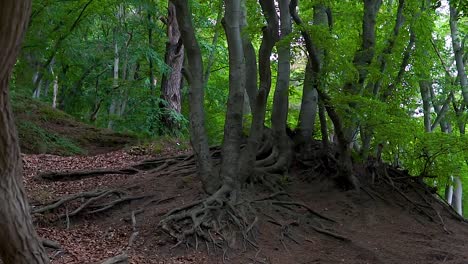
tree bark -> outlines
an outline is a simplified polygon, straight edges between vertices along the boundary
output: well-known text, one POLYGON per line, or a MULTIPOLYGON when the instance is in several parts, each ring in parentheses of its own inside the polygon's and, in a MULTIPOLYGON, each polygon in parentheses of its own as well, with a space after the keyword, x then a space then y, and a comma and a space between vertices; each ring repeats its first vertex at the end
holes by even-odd
POLYGON ((452 204, 454 208, 457 212, 458 214, 463 215, 463 202, 462 195, 463 191, 462 186, 462 182, 460 178, 459 176, 455 177, 455 189, 453 195, 452 204))
POLYGON ((268 24, 262 28, 263 34, 261 45, 259 51, 258 67, 259 69, 259 88, 256 94, 256 99, 250 103, 255 105, 252 117, 252 122, 247 145, 241 158, 240 164, 241 168, 241 182, 244 182, 247 178, 251 176, 253 171, 254 171, 258 148, 264 131, 264 125, 266 110, 267 100, 270 92, 272 80, 271 73, 271 61, 270 59, 273 48, 279 38, 279 24, 278 17, 276 13, 274 0, 260 0, 261 7, 265 18, 268 24))
MULTIPOLYGON (((362 43, 360 49, 354 54, 353 64, 358 72, 358 82, 347 82, 344 86, 344 92, 354 95, 362 93, 364 89, 364 84, 369 72, 369 67, 375 55, 376 33, 376 28, 375 30, 377 15, 383 0, 364 0, 364 8, 362 28, 362 43)), ((350 116, 351 120, 350 125, 346 129, 345 133, 348 142, 353 142, 357 134, 358 122, 355 117, 350 116)), ((350 103, 349 106, 352 109, 356 107, 356 103, 350 103)))
POLYGON ((241 35, 240 19, 241 11, 241 5, 240 1, 235 1, 225 0, 225 11, 224 26, 228 43, 229 57, 229 92, 224 130, 224 138, 222 148, 222 154, 221 175, 225 183, 234 190, 238 189, 239 185, 238 169, 239 169, 238 163, 240 154, 240 144, 242 133, 242 119, 245 84, 245 69, 243 43, 241 35))
MULTIPOLYGON (((148 56, 149 65, 149 69, 150 87, 151 93, 153 93, 155 89, 156 81, 154 73, 153 59, 151 55, 148 56)), ((147 16, 148 18, 148 45, 150 50, 154 49, 153 48, 153 35, 152 37, 153 31, 153 22, 152 17, 150 13, 149 12, 147 16)))
MULTIPOLYGON (((114 59, 113 78, 113 82, 111 96, 111 102, 109 108, 109 114, 108 129, 112 129, 114 125, 114 116, 117 112, 117 104, 118 104, 116 96, 112 94, 114 94, 116 89, 118 89, 119 83, 119 60, 120 60, 118 43, 117 38, 118 31, 116 27, 114 30, 114 59)), ((119 8, 119 13, 120 13, 120 6, 119 8)), ((120 17, 120 14, 116 16, 120 17)))
POLYGON ((171 70, 166 74, 163 75, 161 85, 161 96, 165 103, 162 109, 165 109, 165 113, 162 120, 171 131, 174 131, 178 129, 180 125, 173 117, 174 113, 179 114, 181 113, 181 91, 182 69, 184 58, 184 50, 177 21, 177 15, 175 6, 169 1, 167 22, 166 23, 168 40, 166 44, 165 62, 171 70))
POLYGON ((458 76, 465 105, 468 105, 468 79, 464 63, 463 56, 463 50, 460 43, 460 38, 458 30, 458 26, 457 22, 459 13, 455 5, 455 1, 450 0, 450 25, 452 44, 454 52, 456 65, 458 74, 458 76))
POLYGON ((290 145, 290 140, 286 132, 287 120, 289 105, 289 94, 290 72, 290 41, 286 39, 292 30, 291 17, 289 10, 289 0, 279 0, 280 18, 280 39, 286 41, 280 45, 277 45, 278 55, 278 65, 277 78, 273 102, 273 107, 271 117, 273 136, 276 142, 278 150, 280 154, 275 165, 276 168, 285 171, 289 165, 289 161, 291 152, 290 145))
MULTIPOLYGON (((317 57, 318 61, 311 61, 315 58, 309 58, 306 68, 303 89, 303 93, 298 123, 299 145, 306 145, 310 144, 314 132, 315 122, 318 106, 318 95, 316 87, 320 84, 320 73, 324 57, 324 49, 317 49, 316 51, 318 55, 317 57), (315 66, 312 64, 314 63, 319 64, 315 66)), ((328 26, 328 19, 325 6, 318 4, 314 8, 314 25, 321 26, 328 26)), ((302 22, 296 12, 297 0, 293 0, 291 3, 290 11, 293 18, 298 25, 302 27, 302 22)), ((302 36, 306 35, 305 39, 307 38, 306 42, 311 42, 310 38, 302 28, 302 36)), ((312 45, 312 43, 308 43, 305 45, 312 45)))
POLYGON ((192 20, 192 14, 189 8, 188 0, 170 0, 176 7, 178 25, 181 33, 181 38, 184 45, 187 56, 188 66, 182 70, 190 86, 189 91, 190 127, 191 143, 197 159, 198 170, 204 189, 207 193, 214 193, 220 185, 220 178, 213 172, 212 163, 205 126, 204 99, 204 91, 203 66, 201 52, 198 42, 196 38, 192 20))
POLYGON ((422 80, 420 82, 419 80, 420 91, 423 104, 424 123, 425 131, 428 132, 432 132, 431 126, 431 122, 430 101, 429 102, 430 98, 431 81, 422 80))
POLYGON ((28 20, 31 8, 31 2, 27 0, 5 0, 0 2, 0 52, 0 202, 0 213, 1 217, 0 224, 0 256, 5 264, 36 264, 49 263, 46 253, 34 230, 22 182, 22 167, 18 139, 9 100, 9 82, 12 69, 15 63, 20 45, 28 20))

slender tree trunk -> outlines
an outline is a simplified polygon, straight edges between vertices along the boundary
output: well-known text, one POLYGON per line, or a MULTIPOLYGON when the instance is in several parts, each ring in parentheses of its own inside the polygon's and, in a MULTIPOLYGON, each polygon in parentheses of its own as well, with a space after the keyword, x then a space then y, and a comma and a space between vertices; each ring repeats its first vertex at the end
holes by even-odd
POLYGON ((421 96, 423 103, 424 124, 425 130, 427 132, 432 132, 431 125, 431 121, 430 100, 429 102, 430 98, 431 81, 421 80, 419 83, 421 96))
MULTIPOLYGON (((153 59, 151 55, 148 56, 149 66, 150 88, 152 94, 153 93, 155 89, 156 81, 154 73, 153 59)), ((151 14, 148 13, 148 45, 150 50, 154 49, 153 48, 153 35, 152 37, 153 31, 153 22, 151 14)))
POLYGON ((184 58, 184 50, 177 20, 177 15, 175 6, 169 1, 167 23, 166 22, 168 42, 166 44, 165 63, 172 69, 168 73, 163 75, 161 85, 161 98, 165 101, 165 105, 163 105, 163 109, 165 109, 165 114, 162 120, 171 131, 177 130, 181 125, 172 117, 174 113, 179 114, 181 113, 181 91, 182 69, 184 58))
POLYGON ((279 23, 275 8, 274 0, 260 0, 261 7, 267 23, 266 27, 263 28, 263 36, 259 52, 258 66, 259 70, 259 88, 255 100, 251 104, 255 104, 250 132, 247 145, 241 158, 240 164, 241 168, 241 183, 248 179, 247 178, 251 176, 254 170, 258 150, 264 131, 264 124, 266 113, 267 100, 270 92, 272 82, 271 71, 271 61, 270 59, 273 48, 279 38, 279 23))
POLYGON ((17 134, 10 105, 9 94, 9 83, 10 77, 27 23, 31 8, 31 2, 26 0, 2 0, 0 4, 0 46, 0 169, 0 213, 1 217, 0 224, 0 256, 5 264, 38 264, 49 263, 46 253, 34 229, 31 218, 29 206, 27 202, 22 183, 22 167, 17 134))
POLYGON ((109 115, 108 128, 113 130, 114 124, 114 120, 115 116, 119 111, 118 107, 119 103, 119 98, 115 95, 118 94, 116 90, 119 88, 119 75, 120 57, 119 44, 120 24, 122 21, 124 9, 123 5, 119 3, 118 8, 116 16, 118 23, 113 31, 114 60, 113 75, 113 83, 111 91, 111 102, 109 108, 109 115))
POLYGON ((58 85, 58 76, 55 76, 53 83, 53 96, 52 107, 55 108, 56 108, 57 104, 57 98, 59 86, 58 85))
POLYGON ((431 126, 431 130, 434 131, 436 127, 440 124, 441 131, 444 133, 451 133, 452 131, 452 127, 450 121, 448 121, 445 117, 446 114, 449 109, 452 98, 452 93, 451 91, 442 105, 441 105, 437 101, 437 99, 433 88, 431 86, 430 92, 431 100, 434 110, 436 114, 436 117, 434 121, 431 126))
POLYGON ((315 121, 317 113, 318 107, 318 94, 316 89, 314 86, 314 82, 318 82, 317 78, 314 81, 314 75, 311 64, 312 63, 308 62, 305 71, 305 75, 303 87, 303 92, 301 106, 299 115, 297 128, 298 130, 299 141, 295 143, 302 145, 307 145, 311 142, 314 131, 315 125, 315 121))
POLYGON ((326 117, 326 112, 322 99, 319 98, 319 107, 318 105, 319 115, 320 125, 322 141, 322 145, 324 149, 327 149, 329 145, 328 132, 328 127, 326 117))
POLYGON ((119 54, 119 50, 117 38, 117 29, 114 29, 114 59, 113 78, 113 82, 111 94, 111 102, 109 108, 109 115, 108 128, 112 130, 114 123, 114 116, 117 112, 117 107, 118 101, 117 103, 118 97, 117 99, 114 93, 115 93, 119 86, 119 61, 120 59, 119 54))
POLYGON ((255 105, 256 97, 258 89, 258 76, 256 56, 255 50, 253 46, 252 42, 248 33, 244 30, 247 25, 247 9, 245 5, 245 0, 242 0, 241 3, 242 7, 241 20, 242 42, 245 61, 245 77, 244 104, 244 109, 243 111, 244 115, 255 112, 255 105))
POLYGON ((176 8, 178 24, 181 32, 181 38, 184 45, 188 60, 188 66, 182 70, 189 84, 190 131, 191 139, 191 143, 197 159, 198 171, 200 177, 205 191, 209 193, 213 193, 220 187, 220 178, 213 172, 212 163, 205 126, 204 97, 203 65, 200 47, 196 38, 192 20, 192 14, 189 8, 188 0, 171 0, 176 8))
POLYGON ((453 193, 453 176, 450 176, 448 182, 446 186, 445 192, 445 196, 446 200, 449 205, 452 205, 453 193))
MULTIPOLYGON (((284 41, 287 42, 277 46, 278 54, 278 73, 275 90, 273 101, 273 107, 271 116, 273 135, 279 152, 279 156, 277 161, 272 169, 277 170, 287 171, 287 167, 289 167, 291 151, 290 140, 286 132, 287 118, 288 114, 289 102, 290 65, 290 41, 284 41)), ((292 30, 291 17, 289 10, 289 0, 279 0, 280 18, 280 38, 284 40, 287 39, 292 30)))
MULTIPOLYGON (((298 143, 301 145, 309 145, 311 141, 314 132, 316 115, 317 115, 318 105, 318 94, 316 88, 320 81, 319 76, 320 72, 315 69, 310 58, 306 67, 303 89, 303 93, 298 122, 298 132, 300 139, 298 143)), ((321 26, 328 26, 328 19, 325 6, 318 4, 314 6, 314 25, 321 26)), ((322 69, 323 60, 325 55, 324 53, 324 49, 318 49, 317 51, 319 60, 318 62, 318 69, 322 69)), ((291 9, 292 14, 297 24, 302 24, 295 9, 291 9)), ((297 5, 295 2, 293 6, 297 5)))
MULTIPOLYGON (((460 39, 457 22, 459 12, 458 11, 454 0, 450 0, 450 25, 452 44, 454 52, 456 65, 457 68, 458 76, 465 105, 468 105, 468 79, 463 59, 463 50, 460 43, 460 39)), ((461 0, 459 3, 461 4, 461 0)))
POLYGON ((458 214, 463 215, 463 202, 462 195, 463 191, 462 184, 460 177, 456 176, 458 177, 455 177, 455 190, 454 190, 452 203, 454 208, 458 213, 458 214))
MULTIPOLYGON (((362 28, 362 43, 360 48, 354 55, 353 63, 358 72, 358 78, 357 82, 349 82, 344 85, 344 90, 345 92, 353 95, 362 93, 364 89, 364 84, 369 72, 369 67, 375 55, 376 31, 377 15, 382 3, 382 0, 364 0, 364 8, 362 28)), ((355 117, 350 116, 351 120, 350 125, 347 126, 345 133, 348 142, 353 142, 357 134, 358 122, 355 117)), ((350 103, 349 106, 352 109, 356 107, 356 103, 350 103)))

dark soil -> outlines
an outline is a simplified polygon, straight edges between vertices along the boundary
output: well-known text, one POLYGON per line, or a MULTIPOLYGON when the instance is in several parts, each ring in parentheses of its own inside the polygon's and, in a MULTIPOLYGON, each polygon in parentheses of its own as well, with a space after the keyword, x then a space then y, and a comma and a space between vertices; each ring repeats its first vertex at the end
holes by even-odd
MULTIPOLYGON (((294 169, 285 182, 285 191, 291 195, 291 201, 301 202, 316 211, 336 221, 336 223, 329 223, 312 218, 304 208, 290 207, 298 216, 272 220, 268 217, 281 215, 281 211, 267 204, 259 215, 257 241, 260 248, 242 247, 242 241, 231 241, 234 249, 223 251, 201 242, 198 250, 184 245, 173 248, 173 241, 159 229, 158 224, 164 214, 174 208, 194 201, 204 197, 193 167, 183 173, 166 173, 170 168, 130 175, 107 175, 82 179, 76 181, 54 182, 33 179, 37 173, 52 170, 60 171, 97 167, 92 160, 97 160, 107 168, 122 168, 147 158, 147 156, 134 156, 122 151, 87 158, 25 155, 26 188, 36 208, 64 195, 101 188, 135 187, 130 189, 133 195, 145 194, 154 196, 122 204, 103 213, 90 215, 83 214, 69 219, 68 228, 66 218, 55 221, 58 214, 63 214, 65 207, 49 213, 35 215, 39 236, 57 241, 62 245, 62 250, 49 250, 53 263, 95 263, 124 252, 130 256, 130 263, 223 263, 223 257, 225 263, 305 263, 393 264, 438 263, 457 264, 468 263, 468 225, 454 217, 450 210, 432 194, 423 189, 412 179, 405 179, 408 183, 394 183, 403 192, 403 196, 381 178, 373 184, 365 184, 361 191, 343 191, 338 189, 318 171, 294 169), (312 225, 341 235, 351 241, 344 241, 314 231, 312 225), (135 225, 132 224, 132 214, 143 208, 143 212, 135 216, 135 225), (139 233, 129 247, 129 239, 135 231, 139 233)), ((263 197, 269 194, 258 191, 255 197, 263 197)), ((70 204, 68 210, 73 210, 77 205, 70 204)))

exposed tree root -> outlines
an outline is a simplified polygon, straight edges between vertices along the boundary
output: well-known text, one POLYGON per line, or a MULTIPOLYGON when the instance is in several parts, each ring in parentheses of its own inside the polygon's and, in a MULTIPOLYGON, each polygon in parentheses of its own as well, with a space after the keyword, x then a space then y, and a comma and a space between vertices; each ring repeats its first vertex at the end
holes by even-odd
POLYGON ((54 181, 75 180, 79 180, 83 178, 89 177, 98 176, 109 174, 117 174, 132 175, 136 174, 141 171, 133 168, 128 168, 119 170, 106 169, 84 170, 75 171, 71 172, 48 172, 37 175, 39 177, 46 180, 54 181))
MULTIPOLYGON (((197 201, 174 209, 167 213, 159 223, 160 228, 171 237, 175 239, 175 247, 181 244, 195 247, 197 249, 201 242, 212 244, 215 249, 222 249, 224 254, 229 249, 239 249, 239 240, 244 249, 248 247, 259 248, 256 241, 257 225, 263 219, 259 218, 259 213, 269 216, 264 210, 272 210, 280 217, 285 218, 284 222, 279 221, 270 216, 271 220, 281 226, 281 237, 286 238, 296 243, 300 243, 289 232, 289 227, 300 225, 292 218, 305 214, 293 209, 298 207, 305 209, 310 215, 318 220, 324 220, 330 223, 336 223, 336 221, 317 212, 304 204, 288 200, 280 200, 280 196, 288 196, 285 192, 281 191, 267 196, 255 199, 248 199, 249 194, 243 194, 243 200, 235 202, 230 200, 231 195, 229 191, 220 190, 204 200, 197 201)), ((325 229, 321 226, 314 226, 313 230, 322 234, 344 241, 350 241, 346 237, 325 229)), ((281 243, 285 243, 284 239, 281 239, 281 243)), ((208 244, 206 249, 209 250, 208 244)))
POLYGON ((41 239, 42 245, 45 247, 57 250, 59 250, 61 247, 59 243, 55 241, 47 239, 41 239))
POLYGON ((93 214, 102 212, 110 209, 122 203, 142 199, 153 195, 131 196, 125 192, 127 191, 116 189, 111 190, 97 190, 78 193, 61 198, 50 204, 32 210, 32 214, 38 214, 54 210, 62 207, 66 207, 69 203, 73 202, 77 203, 76 200, 81 199, 78 206, 74 205, 75 209, 73 211, 69 212, 67 207, 66 213, 59 215, 58 218, 67 218, 82 214, 93 214), (99 201, 104 201, 104 203, 98 204, 99 201))
POLYGON ((125 253, 118 255, 110 258, 101 263, 102 264, 127 264, 128 262, 128 255, 125 253))
POLYGON ((177 241, 174 247, 184 243, 195 243, 195 248, 199 247, 199 239, 210 242, 216 247, 224 249, 227 248, 235 247, 237 235, 241 234, 244 244, 248 243, 256 247, 253 235, 253 225, 257 220, 251 216, 255 214, 249 203, 244 202, 236 203, 230 200, 231 191, 227 188, 222 188, 205 200, 197 201, 172 210, 166 214, 160 222, 159 225, 163 230, 177 241))
MULTIPOLYGON (((466 220, 455 212, 455 214, 451 206, 440 201, 433 195, 434 191, 429 188, 420 178, 409 176, 407 172, 397 170, 393 168, 389 168, 384 164, 380 163, 369 166, 373 176, 372 182, 377 181, 382 182, 388 186, 411 205, 413 205, 416 211, 425 216, 431 221, 435 223, 437 218, 443 230, 447 233, 450 233, 447 229, 440 213, 434 206, 430 200, 434 200, 442 205, 442 207, 447 209, 456 219, 462 219, 462 221, 466 222, 466 220), (412 189, 414 194, 424 203, 417 202, 408 196, 401 188, 412 189), (422 193, 418 190, 420 189, 424 192, 422 193)), ((380 196, 381 199, 384 199, 380 196)))

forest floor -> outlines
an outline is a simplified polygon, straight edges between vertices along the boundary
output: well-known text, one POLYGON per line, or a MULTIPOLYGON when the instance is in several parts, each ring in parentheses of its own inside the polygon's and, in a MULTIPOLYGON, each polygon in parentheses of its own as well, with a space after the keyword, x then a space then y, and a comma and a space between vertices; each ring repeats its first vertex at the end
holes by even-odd
POLYGON ((15 115, 15 121, 20 141, 21 151, 24 153, 43 153, 63 155, 92 155, 104 153, 119 149, 126 145, 132 145, 136 143, 137 139, 134 135, 114 132, 108 129, 99 128, 86 124, 63 112, 53 108, 43 102, 23 96, 15 95, 12 100, 13 111, 15 115))
MULTIPOLYGON (((92 156, 74 156, 64 157, 46 154, 35 155, 23 154, 25 185, 33 210, 67 195, 96 190, 126 190, 115 197, 130 197, 135 198, 98 213, 93 213, 94 205, 108 204, 112 196, 100 195, 91 201, 85 197, 69 202, 57 209, 33 215, 40 237, 58 242, 61 249, 48 249, 53 264, 63 264, 101 263, 105 259, 125 252, 129 257, 129 263, 139 264, 154 263, 302 263, 397 264, 434 263, 457 264, 468 263, 468 224, 459 220, 433 196, 410 185, 403 185, 396 191, 382 181, 366 186, 360 191, 340 191, 312 170, 294 169, 290 174, 285 189, 292 201, 302 203, 311 209, 335 221, 331 223, 310 219, 318 226, 341 236, 342 240, 317 232, 299 219, 287 219, 283 222, 273 221, 265 214, 259 216, 257 238, 258 249, 250 247, 224 251, 202 243, 198 250, 184 245, 173 248, 174 243, 158 228, 158 224, 164 214, 174 208, 204 198, 200 184, 195 175, 195 167, 185 162, 190 156, 186 153, 162 153, 158 156, 136 155, 130 151, 120 150, 92 156), (127 168, 133 164, 141 164, 145 160, 158 163, 158 167, 133 174, 104 174, 100 176, 69 178, 61 178, 53 181, 37 177, 42 173, 54 171, 60 172, 101 168, 110 169, 127 168), (90 205, 74 215, 74 211, 84 205, 90 205)), ((306 207, 296 208, 302 215, 307 215, 306 207)), ((265 193, 258 192, 257 197, 264 197, 265 193)))

